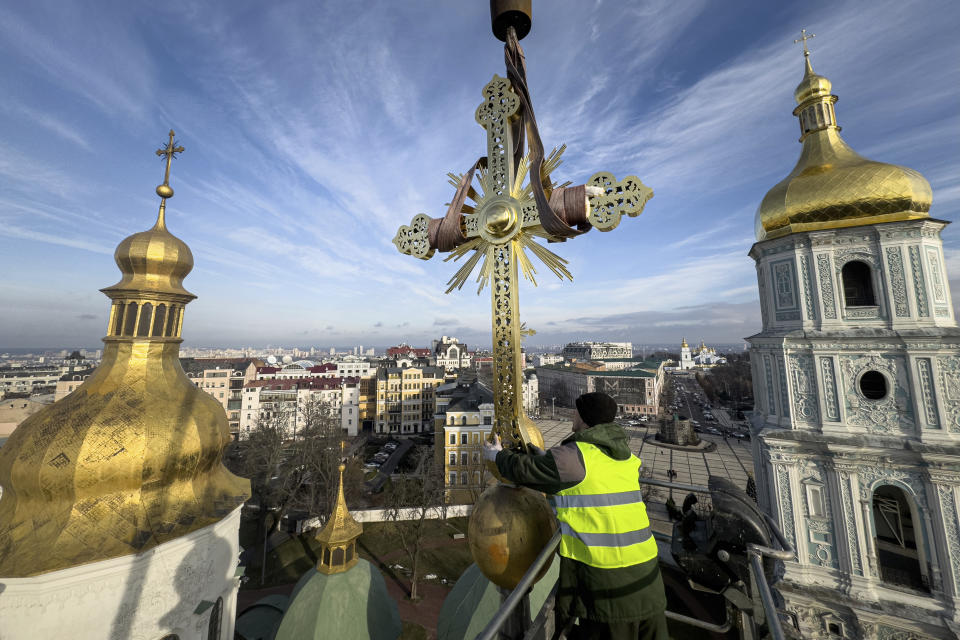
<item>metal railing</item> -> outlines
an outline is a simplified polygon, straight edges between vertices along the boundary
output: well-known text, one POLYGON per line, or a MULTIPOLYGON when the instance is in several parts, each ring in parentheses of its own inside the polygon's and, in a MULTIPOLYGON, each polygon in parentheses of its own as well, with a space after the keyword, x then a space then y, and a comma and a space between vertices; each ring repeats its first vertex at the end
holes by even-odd
MULTIPOLYGON (((508 636, 531 640, 548 624, 547 610, 552 607, 556 586, 531 625, 529 619, 529 604, 527 600, 538 575, 559 547, 562 532, 558 529, 533 561, 517 585, 504 599, 500 607, 475 640, 496 640, 504 627, 510 627, 508 636), (517 613, 522 614, 522 620, 518 619, 517 613)), ((768 514, 762 513, 780 549, 749 543, 747 547, 750 571, 751 595, 756 604, 750 613, 758 624, 766 624, 771 640, 786 640, 770 587, 763 568, 762 557, 766 556, 780 560, 792 560, 796 552, 783 535, 778 526, 768 514)), ((724 623, 716 624, 667 610, 664 615, 669 619, 704 630, 717 633, 727 633, 734 624, 727 606, 727 616, 724 623)), ((651 478, 642 478, 639 483, 672 489, 710 494, 708 486, 663 481, 651 478)), ((668 534, 654 532, 654 537, 669 544, 673 537, 668 534)))

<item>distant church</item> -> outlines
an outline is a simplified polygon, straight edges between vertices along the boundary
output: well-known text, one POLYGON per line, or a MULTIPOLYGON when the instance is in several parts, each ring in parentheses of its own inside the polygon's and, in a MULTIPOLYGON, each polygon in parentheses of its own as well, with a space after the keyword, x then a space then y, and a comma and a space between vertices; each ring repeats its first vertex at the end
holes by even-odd
POLYGON ((727 360, 716 352, 715 348, 708 347, 703 340, 694 354, 684 337, 681 344, 679 369, 686 370, 696 368, 707 368, 721 364, 726 364, 727 360))
POLYGON ((802 152, 793 171, 765 195, 756 215, 756 242, 749 254, 756 261, 763 331, 749 338, 756 407, 753 446, 761 506, 774 516, 797 551, 778 587, 803 638, 927 639, 956 637, 960 624, 960 332, 955 321, 940 234, 948 222, 929 217, 932 195, 928 181, 915 170, 869 160, 855 153, 840 137, 829 80, 814 73, 805 49, 805 74, 795 93, 802 152))

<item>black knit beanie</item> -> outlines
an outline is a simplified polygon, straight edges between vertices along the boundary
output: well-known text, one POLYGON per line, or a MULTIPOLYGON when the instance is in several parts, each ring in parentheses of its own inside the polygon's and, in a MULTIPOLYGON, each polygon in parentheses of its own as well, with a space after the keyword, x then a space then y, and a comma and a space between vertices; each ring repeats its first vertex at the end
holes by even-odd
POLYGON ((584 422, 590 427, 600 424, 611 422, 614 420, 617 414, 617 402, 610 396, 601 392, 592 392, 581 395, 577 398, 575 402, 578 413, 584 422))

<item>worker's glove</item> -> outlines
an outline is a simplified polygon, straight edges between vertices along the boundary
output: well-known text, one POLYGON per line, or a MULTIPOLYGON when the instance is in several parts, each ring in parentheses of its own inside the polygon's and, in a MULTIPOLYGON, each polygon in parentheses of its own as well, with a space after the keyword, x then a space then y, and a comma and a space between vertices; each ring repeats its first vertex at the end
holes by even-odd
POLYGON ((496 434, 492 434, 493 442, 488 441, 484 442, 482 453, 484 460, 491 461, 495 461, 498 453, 503 449, 499 438, 496 434))
POLYGON ((531 443, 527 445, 527 450, 529 454, 536 456, 540 456, 545 455, 546 451, 531 443))

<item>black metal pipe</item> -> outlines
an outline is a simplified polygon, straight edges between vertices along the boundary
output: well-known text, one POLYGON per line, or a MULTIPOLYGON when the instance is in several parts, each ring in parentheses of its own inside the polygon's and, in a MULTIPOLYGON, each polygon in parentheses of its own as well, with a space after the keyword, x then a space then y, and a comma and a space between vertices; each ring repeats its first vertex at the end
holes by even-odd
POLYGON ((710 493, 709 487, 701 485, 688 484, 665 481, 652 478, 640 478, 639 480, 640 484, 644 484, 673 489, 706 493, 710 493))
POLYGON ((681 614, 666 610, 664 613, 667 618, 691 626, 717 633, 725 633, 731 629, 732 625, 732 621, 727 611, 726 621, 722 625, 706 622, 681 614))
POLYGON ((749 553, 751 566, 753 570, 757 588, 765 614, 768 630, 773 640, 785 640, 785 638, 771 591, 765 577, 761 560, 760 553, 754 550, 749 553))

